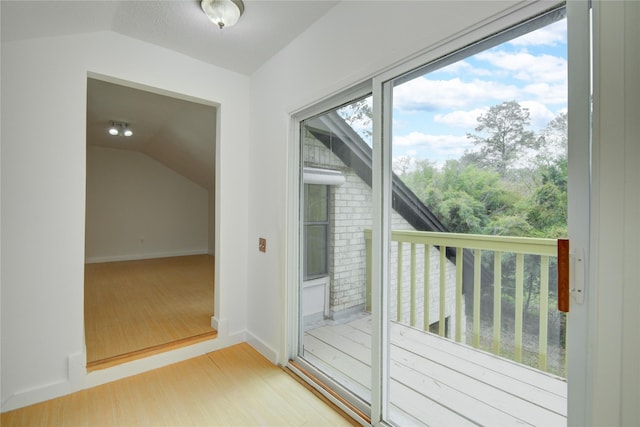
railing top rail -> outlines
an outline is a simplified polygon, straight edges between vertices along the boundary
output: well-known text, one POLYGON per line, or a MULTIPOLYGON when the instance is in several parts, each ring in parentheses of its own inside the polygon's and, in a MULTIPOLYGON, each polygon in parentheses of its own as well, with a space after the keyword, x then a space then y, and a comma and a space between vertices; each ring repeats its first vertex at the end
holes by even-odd
MULTIPOLYGON (((392 235, 392 241, 450 247, 458 247, 468 249, 478 249, 512 253, 518 253, 548 256, 557 256, 557 243, 556 239, 484 235, 438 232, 433 232, 409 230, 393 230, 392 235)), ((367 229, 365 232, 365 238, 371 239, 371 230, 367 229)))

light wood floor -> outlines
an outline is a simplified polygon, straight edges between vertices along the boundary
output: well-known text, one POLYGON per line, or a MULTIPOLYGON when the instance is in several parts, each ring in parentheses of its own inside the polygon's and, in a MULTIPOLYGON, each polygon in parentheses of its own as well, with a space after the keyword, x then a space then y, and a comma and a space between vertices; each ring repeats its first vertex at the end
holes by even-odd
POLYGON ((216 332, 211 327, 211 317, 213 313, 213 272, 214 266, 213 257, 208 255, 199 255, 134 261, 85 264, 85 331, 88 366, 119 356, 156 348, 191 337, 205 336, 216 332))
POLYGON ((281 369, 273 365, 247 344, 243 343, 196 358, 59 398, 1 414, 0 423, 3 427, 18 426, 256 426, 338 426, 357 425, 342 415, 281 369))

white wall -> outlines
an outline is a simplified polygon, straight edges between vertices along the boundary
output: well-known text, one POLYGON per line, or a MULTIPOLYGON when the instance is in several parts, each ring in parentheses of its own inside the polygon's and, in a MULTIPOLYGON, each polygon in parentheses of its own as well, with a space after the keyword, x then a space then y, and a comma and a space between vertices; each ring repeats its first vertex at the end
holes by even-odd
POLYGON ((88 146, 87 155, 85 258, 87 262, 100 262, 198 254, 208 253, 209 203, 209 191, 144 154, 137 151, 88 146))
MULTIPOLYGON (((221 339, 244 331, 246 298, 247 245, 248 139, 249 81, 247 77, 206 64, 168 50, 110 32, 2 43, 2 167, 2 240, 1 375, 2 411, 71 391, 86 384, 94 373, 85 377, 83 368, 74 365, 84 361, 83 296, 85 182, 87 74, 93 73, 218 103, 219 108, 216 162, 216 239, 217 253, 215 313, 221 339)), ((143 369, 150 365, 146 359, 138 367, 143 369)))

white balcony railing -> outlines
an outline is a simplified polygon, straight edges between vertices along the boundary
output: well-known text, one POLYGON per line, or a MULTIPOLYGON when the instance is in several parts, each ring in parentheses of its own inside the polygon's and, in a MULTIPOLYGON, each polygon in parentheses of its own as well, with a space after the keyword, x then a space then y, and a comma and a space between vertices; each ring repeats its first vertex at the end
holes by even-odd
MULTIPOLYGON (((537 337, 537 368, 563 375, 565 366, 548 368, 548 339, 550 304, 557 300, 555 288, 550 294, 550 271, 555 270, 557 251, 557 241, 552 239, 509 237, 413 231, 392 231, 393 248, 391 262, 394 266, 395 291, 389 297, 395 309, 395 321, 428 331, 435 311, 438 320, 437 333, 446 337, 446 317, 452 315, 454 331, 449 334, 457 342, 466 342, 477 348, 483 348, 497 355, 510 358, 518 362, 523 362, 523 324, 526 315, 530 319, 538 318, 537 337), (509 299, 508 306, 513 309, 513 319, 508 319, 512 327, 512 338, 509 333, 509 352, 503 351, 505 337, 501 326, 504 320, 502 310, 504 297, 509 299), (485 313, 484 321, 480 320, 484 290, 484 301, 489 300, 491 313, 485 313), (447 313, 447 304, 451 307, 452 301, 446 301, 455 294, 454 313, 447 313), (439 295, 439 305, 434 306, 430 301, 433 292, 439 295), (455 271, 455 283, 451 283, 452 275, 447 275, 447 266, 455 271), (489 323, 492 332, 480 330, 487 327, 487 318, 493 318, 489 323), (503 288, 503 281, 510 283, 508 293, 503 288), (463 295, 463 276, 468 278, 463 295), (525 284, 527 288, 527 301, 525 305, 525 284), (472 306, 466 311, 465 301, 472 306), (470 319, 466 322, 465 310, 469 315, 470 319), (530 263, 525 269, 525 259, 530 263), (454 287, 456 292, 446 292, 454 287), (487 343, 487 335, 492 342, 487 343)), ((366 229, 366 304, 368 310, 371 306, 371 231, 366 229)), ((565 343, 565 321, 559 313, 554 318, 561 327, 557 334, 559 343, 565 343)), ((531 341, 531 332, 524 331, 525 336, 531 341)), ((565 344, 557 344, 558 349, 565 344)))

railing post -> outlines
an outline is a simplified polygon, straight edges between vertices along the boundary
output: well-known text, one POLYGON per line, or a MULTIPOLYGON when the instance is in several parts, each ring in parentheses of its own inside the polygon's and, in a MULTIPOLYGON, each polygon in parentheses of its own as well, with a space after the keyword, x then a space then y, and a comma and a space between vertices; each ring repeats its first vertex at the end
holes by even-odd
POLYGON ((402 293, 402 286, 403 276, 402 272, 403 268, 403 242, 398 240, 397 247, 397 311, 397 315, 396 319, 398 322, 402 322, 402 306, 403 302, 402 293))
POLYGON ((547 360, 548 314, 549 279, 549 256, 541 256, 540 269, 541 278, 540 283, 539 324, 539 367, 542 371, 547 369, 547 360))
POLYGON ((480 307, 481 297, 480 293, 481 289, 481 250, 475 248, 474 253, 474 276, 473 299, 473 346, 478 349, 480 345, 480 307))
POLYGON ((446 318, 445 314, 446 302, 446 248, 443 244, 440 247, 440 293, 439 316, 439 332, 438 332, 440 336, 445 336, 445 320, 446 318))
POLYGON ((372 245, 371 238, 365 234, 365 289, 366 294, 365 297, 365 310, 371 313, 372 301, 372 245))
POLYGON ((494 251, 494 284, 493 327, 493 353, 500 356, 501 338, 501 317, 502 295, 501 287, 502 271, 502 253, 498 251, 494 251))
POLYGON ((411 254, 410 289, 410 325, 415 327, 416 323, 416 243, 411 243, 411 254))
POLYGON ((430 263, 431 245, 425 243, 424 248, 424 271, 423 286, 424 290, 423 299, 424 299, 423 306, 424 307, 423 314, 423 331, 429 331, 430 321, 430 263))
POLYGON ((463 253, 464 249, 462 247, 458 247, 456 250, 456 315, 455 339, 458 343, 462 341, 462 290, 463 268, 463 253))
POLYGON ((523 322, 523 294, 524 272, 524 254, 518 253, 516 256, 516 289, 515 302, 516 306, 515 309, 515 351, 514 360, 518 362, 522 362, 522 344, 523 322))

